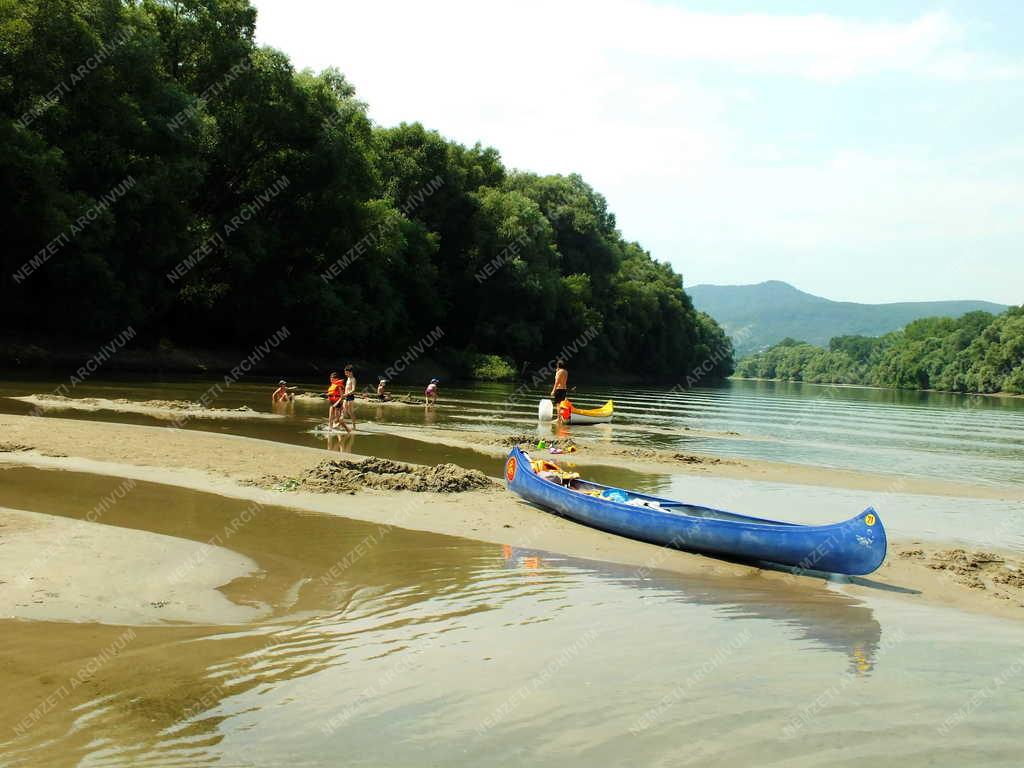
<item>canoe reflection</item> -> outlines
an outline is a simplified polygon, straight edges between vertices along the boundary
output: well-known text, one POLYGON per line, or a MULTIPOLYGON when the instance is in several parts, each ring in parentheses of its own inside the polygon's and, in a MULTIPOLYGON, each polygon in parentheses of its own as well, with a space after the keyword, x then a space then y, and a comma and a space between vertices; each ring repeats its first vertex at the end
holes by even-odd
POLYGON ((799 589, 781 582, 759 583, 748 578, 697 576, 580 558, 537 550, 517 548, 504 544, 501 554, 508 568, 528 570, 533 577, 548 571, 575 569, 644 591, 654 591, 686 603, 712 606, 724 617, 743 619, 765 619, 781 623, 798 631, 798 639, 808 641, 818 648, 842 653, 849 658, 849 672, 858 675, 869 675, 874 668, 883 631, 871 608, 855 598, 833 591, 799 589))

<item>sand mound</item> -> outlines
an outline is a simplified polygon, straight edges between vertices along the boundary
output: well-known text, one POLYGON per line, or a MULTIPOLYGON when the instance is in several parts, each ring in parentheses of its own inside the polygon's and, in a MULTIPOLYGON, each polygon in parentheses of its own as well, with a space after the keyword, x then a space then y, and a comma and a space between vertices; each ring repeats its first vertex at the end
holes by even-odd
POLYGON ((1023 595, 1017 590, 1024 590, 1024 574, 1019 563, 1009 564, 1005 558, 997 554, 983 551, 969 551, 962 549, 939 550, 927 553, 921 549, 912 549, 899 552, 900 557, 918 561, 932 570, 943 571, 948 578, 957 583, 973 589, 997 591, 995 596, 1007 599, 1015 598, 1020 599, 1023 595))
POLYGON ((324 460, 298 478, 282 478, 268 475, 255 484, 276 490, 304 490, 326 493, 352 493, 365 489, 390 490, 405 490, 418 492, 456 493, 495 486, 495 482, 479 471, 466 469, 450 463, 431 466, 410 465, 385 459, 373 458, 358 460, 341 458, 324 460))

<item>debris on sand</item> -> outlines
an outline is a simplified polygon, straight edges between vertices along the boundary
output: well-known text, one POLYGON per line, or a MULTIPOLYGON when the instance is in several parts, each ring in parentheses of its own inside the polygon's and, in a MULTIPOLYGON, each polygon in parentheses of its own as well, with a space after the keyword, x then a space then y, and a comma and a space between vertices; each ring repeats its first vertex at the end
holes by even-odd
POLYGON ((1002 567, 991 579, 996 583, 1011 586, 1020 589, 1024 589, 1024 571, 1017 569, 1012 569, 1008 567, 1002 567))
MULTIPOLYGON (((380 400, 375 392, 356 392, 356 401, 370 405, 385 406, 402 406, 423 405, 425 400, 410 394, 401 394, 397 395, 389 393, 386 400, 380 400)), ((297 393, 293 399, 305 402, 326 402, 326 394, 308 393, 297 393)))
POLYGON ((8 442, 0 442, 0 453, 24 452, 33 450, 32 446, 29 446, 24 444, 8 442))
POLYGON ((405 490, 419 492, 454 493, 494 487, 496 483, 478 470, 466 469, 450 463, 428 466, 413 465, 377 458, 359 460, 342 458, 324 460, 298 478, 264 477, 255 484, 274 490, 294 491, 301 490, 325 493, 353 493, 365 489, 388 490, 405 490))
POLYGON ((1004 559, 996 554, 985 552, 968 552, 962 548, 935 552, 928 567, 937 570, 948 570, 961 575, 979 571, 986 565, 1004 563, 1004 559))
POLYGON ((716 465, 725 463, 722 459, 715 457, 692 454, 675 453, 671 455, 673 460, 689 464, 708 465, 716 465))
POLYGON ((357 393, 356 397, 358 401, 378 405, 421 405, 425 404, 425 399, 408 394, 396 395, 388 394, 386 400, 380 400, 376 393, 357 393))
POLYGON ((509 447, 526 445, 535 448, 538 442, 542 440, 547 447, 553 447, 567 449, 571 447, 579 449, 578 445, 573 439, 546 438, 536 434, 520 433, 502 436, 498 439, 498 443, 505 447, 509 447))
POLYGON ((652 449, 642 448, 627 448, 617 452, 621 455, 637 458, 648 459, 655 459, 660 457, 659 452, 652 449))
POLYGON ((707 465, 736 464, 737 462, 706 455, 671 452, 647 448, 627 448, 614 452, 618 455, 661 462, 679 462, 691 465, 707 465))

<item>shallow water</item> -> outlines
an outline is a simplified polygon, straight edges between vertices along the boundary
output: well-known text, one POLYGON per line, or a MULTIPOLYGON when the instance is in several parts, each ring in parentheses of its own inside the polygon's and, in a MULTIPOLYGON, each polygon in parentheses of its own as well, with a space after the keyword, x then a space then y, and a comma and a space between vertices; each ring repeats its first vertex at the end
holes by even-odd
MULTIPOLYGON (((619 444, 678 449, 758 459, 977 483, 1021 485, 1024 481, 1024 399, 764 382, 732 381, 719 388, 701 388, 685 391, 630 387, 592 387, 577 397, 580 405, 595 405, 614 398, 617 414, 613 424, 563 428, 568 432, 619 444)), ((184 428, 220 431, 426 463, 452 461, 497 475, 495 460, 470 450, 426 443, 387 433, 387 425, 440 426, 468 431, 497 429, 520 433, 537 430, 536 403, 547 392, 518 390, 514 385, 484 384, 467 387, 444 387, 438 408, 357 406, 357 416, 367 432, 351 438, 314 436, 309 430, 326 420, 324 403, 298 401, 282 411, 287 417, 280 420, 189 420, 184 428)), ((70 391, 70 396, 142 399, 197 399, 222 379, 153 381, 96 379, 88 379, 70 391)), ((269 413, 271 384, 245 379, 225 389, 212 404, 217 407, 246 406, 269 413)), ((53 392, 64 380, 26 380, 0 382, 0 412, 28 413, 32 407, 4 396, 53 392)), ((144 424, 168 423, 145 415, 48 411, 56 415, 144 424)), ((620 475, 598 478, 612 484, 644 483, 642 478, 620 475)), ((324 389, 318 380, 295 382, 313 393, 324 389)), ((664 485, 664 476, 640 487, 653 490, 664 485)))
MULTIPOLYGON (((258 563, 259 573, 224 587, 230 599, 270 606, 269 618, 247 626, 137 626, 121 651, 63 696, 78 673, 127 631, 122 627, 0 620, 4 664, 0 665, 0 765, 222 765, 233 766, 436 765, 799 765, 1020 765, 1017 726, 1024 711, 1024 628, 1017 624, 892 602, 885 592, 860 600, 831 589, 763 582, 757 578, 691 577, 517 548, 514 530, 503 546, 267 507, 223 544, 258 563)), ((247 503, 141 482, 101 522, 206 542, 241 514, 247 503)), ((119 481, 77 473, 16 468, 0 470, 0 504, 80 518, 119 481)))

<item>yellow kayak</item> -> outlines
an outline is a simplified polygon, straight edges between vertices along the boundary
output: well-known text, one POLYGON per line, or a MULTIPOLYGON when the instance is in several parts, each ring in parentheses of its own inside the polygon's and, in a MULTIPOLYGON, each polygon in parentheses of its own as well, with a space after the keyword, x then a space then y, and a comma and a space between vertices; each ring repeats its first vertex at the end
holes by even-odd
POLYGON ((559 405, 559 413, 563 422, 571 424, 587 424, 606 423, 611 421, 613 416, 613 401, 609 400, 602 407, 591 409, 577 409, 570 401, 566 400, 559 405))

